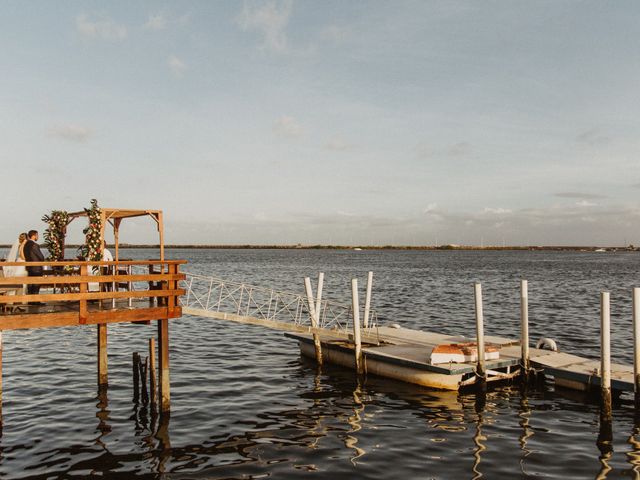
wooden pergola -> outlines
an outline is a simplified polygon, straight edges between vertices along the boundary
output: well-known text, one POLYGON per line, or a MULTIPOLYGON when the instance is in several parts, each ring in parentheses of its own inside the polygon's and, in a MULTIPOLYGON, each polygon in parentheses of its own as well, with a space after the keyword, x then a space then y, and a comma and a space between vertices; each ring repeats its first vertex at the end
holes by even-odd
MULTIPOLYGON (((160 260, 164 262, 164 239, 163 214, 161 210, 143 210, 125 209, 101 208, 101 222, 100 241, 104 242, 104 233, 107 222, 113 227, 115 248, 115 253, 114 260, 119 261, 119 233, 121 221, 126 218, 131 218, 149 216, 156 222, 159 234, 160 260)), ((76 218, 89 216, 85 210, 77 212, 69 213, 70 222, 76 218)))

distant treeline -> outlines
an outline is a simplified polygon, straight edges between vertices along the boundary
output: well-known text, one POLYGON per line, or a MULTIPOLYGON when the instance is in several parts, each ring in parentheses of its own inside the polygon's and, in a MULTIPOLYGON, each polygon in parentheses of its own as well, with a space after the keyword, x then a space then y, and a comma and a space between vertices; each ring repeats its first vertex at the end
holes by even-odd
MULTIPOLYGON (((382 246, 360 245, 304 245, 300 244, 292 245, 255 245, 251 244, 229 245, 218 245, 166 244, 165 249, 284 249, 341 250, 351 250, 355 249, 370 250, 463 250, 514 251, 529 250, 552 251, 592 251, 603 247, 589 246, 477 246, 455 245, 425 246, 387 245, 382 246)), ((146 249, 159 248, 159 244, 135 244, 121 243, 119 248, 128 249, 146 249)), ((632 245, 624 247, 604 247, 607 250, 639 251, 632 245)), ((81 245, 67 244, 66 248, 77 248, 81 245)), ((0 248, 10 248, 11 244, 0 244, 0 248)))

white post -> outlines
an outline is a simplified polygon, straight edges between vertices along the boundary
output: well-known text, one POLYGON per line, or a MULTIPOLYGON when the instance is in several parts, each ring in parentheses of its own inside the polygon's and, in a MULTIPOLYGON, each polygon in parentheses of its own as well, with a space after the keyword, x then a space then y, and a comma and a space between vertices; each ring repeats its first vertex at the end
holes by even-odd
POLYGON ((477 369, 478 373, 481 377, 485 377, 485 359, 483 314, 482 297, 482 289, 480 283, 476 283, 474 287, 476 321, 477 337, 478 361, 477 369))
POLYGON ((601 292, 601 382, 602 392, 603 414, 608 417, 611 415, 611 370, 610 343, 610 296, 609 292, 601 292))
POLYGON ((317 323, 320 325, 321 315, 321 302, 323 286, 324 275, 323 271, 319 273, 318 284, 316 302, 315 306, 316 318, 317 323))
POLYGON ((363 324, 365 329, 369 327, 369 320, 370 308, 372 289, 373 277, 373 273, 371 270, 368 274, 366 294, 364 314, 364 319, 363 324))
MULTIPOLYGON (((316 312, 310 280, 307 276, 304 280, 308 303, 310 318, 311 316, 311 323, 313 328, 318 328, 318 324, 316 316, 316 312)), ((313 337, 316 357, 316 360, 319 365, 322 365, 323 361, 322 356, 321 344, 319 335, 317 333, 313 333, 313 337)))
POLYGON ((362 363, 361 340, 359 309, 358 288, 357 279, 352 279, 352 298, 353 320, 354 348, 356 370, 358 374, 363 374, 362 363))
POLYGON ((636 407, 640 406, 640 288, 633 288, 633 322, 634 344, 634 386, 636 407))
POLYGON ((530 368, 529 359, 529 342, 528 319, 528 280, 521 280, 521 354, 522 366, 526 374, 530 368))

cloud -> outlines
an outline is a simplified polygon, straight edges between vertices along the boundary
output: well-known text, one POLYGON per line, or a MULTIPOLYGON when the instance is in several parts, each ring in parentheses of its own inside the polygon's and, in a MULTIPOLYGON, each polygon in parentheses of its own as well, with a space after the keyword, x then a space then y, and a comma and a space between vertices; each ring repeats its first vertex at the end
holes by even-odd
POLYGON ((274 124, 274 129, 275 133, 283 137, 296 138, 300 137, 304 134, 304 130, 302 126, 298 123, 296 119, 290 116, 285 115, 278 119, 274 124))
POLYGON ((346 151, 353 150, 354 145, 350 144, 339 138, 333 138, 326 143, 325 146, 326 149, 334 151, 346 151))
POLYGON ((180 59, 176 56, 172 54, 168 57, 167 62, 168 66, 176 77, 182 77, 187 69, 187 65, 180 59))
POLYGON ((588 200, 603 199, 608 198, 604 195, 582 192, 560 192, 553 195, 563 198, 577 199, 588 200))
POLYGON ((583 207, 588 207, 597 206, 597 204, 589 201, 587 200, 581 200, 577 202, 576 201, 576 206, 583 207))
POLYGON ((347 40, 350 36, 351 32, 348 28, 335 25, 331 25, 326 27, 322 30, 320 35, 323 40, 329 41, 335 44, 340 44, 347 40))
POLYGON ((89 128, 76 125, 62 125, 50 128, 49 131, 50 135, 60 138, 67 141, 78 143, 85 143, 94 132, 89 128))
POLYGON ((514 212, 510 209, 502 208, 497 208, 485 207, 482 211, 481 213, 483 214, 504 215, 513 213, 514 212))
POLYGON ((76 27, 79 32, 86 37, 91 38, 98 38, 106 40, 115 41, 124 40, 127 36, 127 29, 124 25, 120 25, 116 23, 108 17, 101 17, 93 21, 85 14, 81 14, 76 17, 76 27))
POLYGON ((434 147, 431 145, 424 143, 417 145, 416 150, 418 156, 425 159, 442 158, 456 159, 466 157, 472 152, 472 147, 470 143, 463 141, 443 147, 434 147))
POLYGON ((166 16, 161 13, 156 14, 151 14, 146 22, 143 27, 144 29, 156 31, 162 30, 166 28, 168 22, 166 16))
POLYGON ((238 19, 238 23, 241 28, 246 31, 256 31, 262 35, 263 41, 261 48, 276 53, 285 53, 289 51, 289 47, 286 30, 290 17, 293 4, 291 0, 284 0, 280 2, 273 0, 259 4, 254 2, 245 1, 242 11, 238 19))
POLYGON ((611 138, 605 135, 600 133, 598 129, 594 128, 583 132, 576 136, 576 142, 593 147, 598 146, 603 146, 608 144, 611 142, 611 138))

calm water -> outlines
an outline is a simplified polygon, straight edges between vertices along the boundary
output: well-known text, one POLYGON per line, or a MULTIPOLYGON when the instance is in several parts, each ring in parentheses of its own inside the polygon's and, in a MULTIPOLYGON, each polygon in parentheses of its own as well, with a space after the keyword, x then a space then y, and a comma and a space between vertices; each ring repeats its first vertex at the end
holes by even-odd
MULTIPOLYGON (((110 478, 361 478, 365 479, 428 478, 617 478, 640 478, 640 435, 632 409, 626 402, 615 406, 612 442, 601 441, 598 406, 576 393, 559 392, 549 384, 524 393, 517 387, 503 387, 483 396, 437 392, 371 377, 359 383, 352 373, 326 367, 320 372, 300 358, 297 344, 274 331, 205 319, 187 317, 171 322, 171 418, 164 422, 132 403, 131 353, 145 352, 148 339, 156 332, 153 326, 121 325, 109 327, 109 390, 99 397, 95 387, 95 327, 6 332, 4 336, 4 427, 0 441, 0 475, 4 478, 85 478, 92 475, 110 478)), ((368 269, 375 271, 374 302, 381 322, 458 334, 473 335, 473 281, 483 282, 487 334, 518 336, 519 278, 529 279, 531 337, 549 336, 557 340, 561 350, 598 358, 599 291, 610 290, 612 301, 612 349, 615 361, 631 363, 631 288, 639 285, 640 254, 630 253, 313 251, 209 250, 173 250, 168 255, 189 260, 187 270, 282 289, 302 291, 302 279, 324 270, 326 298, 348 301, 350 277, 357 276, 364 285, 368 269)), ((135 250, 124 255, 144 259, 152 253, 135 250)))

